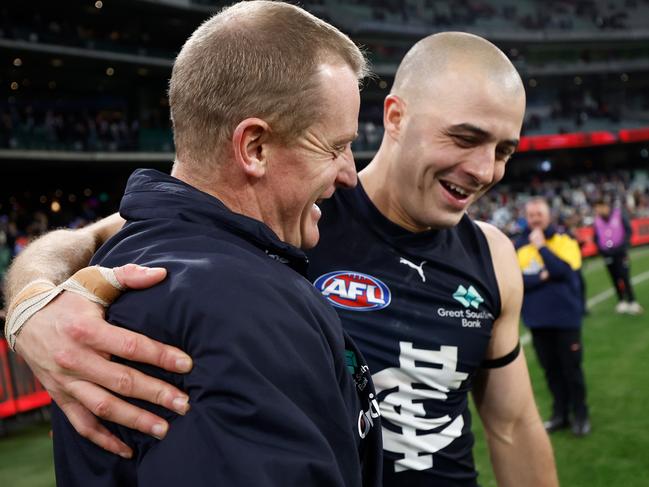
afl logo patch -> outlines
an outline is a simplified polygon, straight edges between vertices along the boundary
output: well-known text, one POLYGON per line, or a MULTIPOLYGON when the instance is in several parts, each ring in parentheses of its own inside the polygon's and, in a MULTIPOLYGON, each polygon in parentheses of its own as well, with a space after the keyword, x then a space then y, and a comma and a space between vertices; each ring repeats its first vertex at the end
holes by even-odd
POLYGON ((388 287, 380 280, 370 275, 349 271, 335 271, 323 275, 315 280, 314 285, 319 292, 333 305, 340 308, 356 311, 372 311, 382 309, 388 306, 391 301, 391 293, 388 287))

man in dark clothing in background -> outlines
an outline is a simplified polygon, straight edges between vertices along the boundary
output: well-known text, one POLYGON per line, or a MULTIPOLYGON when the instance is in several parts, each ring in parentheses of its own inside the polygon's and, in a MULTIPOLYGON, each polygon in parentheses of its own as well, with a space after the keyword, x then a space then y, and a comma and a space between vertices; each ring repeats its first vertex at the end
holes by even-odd
POLYGON ((630 261, 628 253, 632 231, 628 218, 619 206, 612 210, 607 200, 599 200, 595 206, 596 215, 593 227, 595 232, 594 239, 599 252, 603 258, 617 294, 618 302, 615 309, 617 313, 626 313, 634 315, 642 314, 644 310, 640 304, 636 301, 630 277, 630 261))
POLYGON ((527 203, 525 208, 528 228, 516 243, 518 258, 524 279, 524 296, 522 314, 524 324, 531 330, 535 351, 544 370, 548 386, 553 397, 553 415, 545 424, 547 431, 552 432, 572 425, 572 431, 577 436, 587 435, 591 428, 586 401, 586 385, 582 367, 583 346, 581 336, 583 309, 579 272, 581 265, 581 254, 577 241, 567 234, 558 232, 551 224, 550 212, 547 202, 541 198, 534 198, 527 203))

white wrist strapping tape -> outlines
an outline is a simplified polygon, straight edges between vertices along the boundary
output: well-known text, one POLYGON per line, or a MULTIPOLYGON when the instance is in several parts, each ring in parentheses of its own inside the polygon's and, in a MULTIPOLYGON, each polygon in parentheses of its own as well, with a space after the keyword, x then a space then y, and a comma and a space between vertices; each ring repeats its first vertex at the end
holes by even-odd
POLYGON ((105 307, 109 306, 125 288, 118 281, 112 268, 93 266, 79 271, 67 280, 58 286, 47 280, 36 280, 29 283, 17 294, 13 305, 9 307, 4 330, 6 338, 11 350, 15 350, 16 339, 23 325, 36 313, 48 304, 63 291, 73 292, 81 295, 88 299, 105 307))
POLYGON ((93 302, 97 303, 104 307, 108 307, 110 303, 103 299, 97 296, 84 287, 81 283, 72 278, 70 278, 57 287, 63 290, 71 292, 76 293, 88 299, 93 302))
POLYGON ((52 282, 44 280, 35 280, 26 285, 16 296, 16 305, 10 306, 6 319, 4 333, 11 350, 15 350, 15 343, 16 337, 24 324, 31 316, 40 310, 56 297, 61 291, 52 282))

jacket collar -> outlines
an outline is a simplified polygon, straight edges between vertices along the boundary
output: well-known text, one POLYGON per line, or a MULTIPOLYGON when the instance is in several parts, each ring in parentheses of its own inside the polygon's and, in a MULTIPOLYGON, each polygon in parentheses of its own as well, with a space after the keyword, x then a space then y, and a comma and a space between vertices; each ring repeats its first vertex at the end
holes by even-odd
POLYGON ((289 266, 303 275, 306 271, 308 259, 302 250, 280 240, 276 234, 263 222, 231 211, 218 199, 174 177, 152 169, 137 169, 129 179, 120 206, 120 215, 129 221, 159 218, 164 219, 179 219, 213 227, 224 228, 248 241, 265 252, 269 257, 289 266))

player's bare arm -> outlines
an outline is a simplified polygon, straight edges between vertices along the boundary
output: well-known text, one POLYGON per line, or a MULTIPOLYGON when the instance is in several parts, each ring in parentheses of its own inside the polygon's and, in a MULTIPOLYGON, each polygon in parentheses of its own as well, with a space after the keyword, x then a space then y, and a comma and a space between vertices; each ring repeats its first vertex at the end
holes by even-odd
MULTIPOLYGON (((528 486, 533 487, 557 487, 558 483, 552 448, 538 412, 535 402, 524 355, 521 351, 514 361, 503 367, 484 370, 477 378, 474 387, 474 399, 485 430, 494 472, 500 487, 528 486)), ((513 245, 503 233, 491 225, 480 223, 481 228, 487 237, 498 282, 502 305, 501 314, 495 324, 487 358, 492 359, 505 356, 515 348, 519 338, 519 319, 523 293, 522 280, 513 245)))
MULTIPOLYGON (((66 414, 77 431, 83 436, 109 451, 127 457, 132 455, 132 450, 100 424, 97 416, 157 437, 163 437, 169 427, 165 420, 117 398, 108 391, 158 404, 182 414, 188 409, 186 394, 167 384, 109 360, 111 355, 154 365, 175 372, 187 372, 191 367, 191 359, 178 349, 155 342, 145 337, 105 322, 103 307, 77 294, 64 292, 25 322, 16 337, 15 346, 53 398, 66 414)), ((29 283, 39 279, 59 284, 80 268, 86 265, 97 248, 123 226, 123 220, 116 214, 86 228, 74 231, 62 230, 52 232, 34 242, 17 257, 7 277, 6 292, 8 304, 29 283)), ((166 276, 164 269, 146 269, 132 264, 116 269, 115 274, 120 284, 128 288, 145 288, 156 284, 166 276)))
POLYGON ((116 213, 93 224, 78 230, 58 230, 51 232, 35 241, 16 257, 8 272, 4 286, 5 302, 10 303, 16 294, 32 281, 42 279, 58 285, 78 270, 86 266, 97 249, 123 226, 124 220, 116 213))

